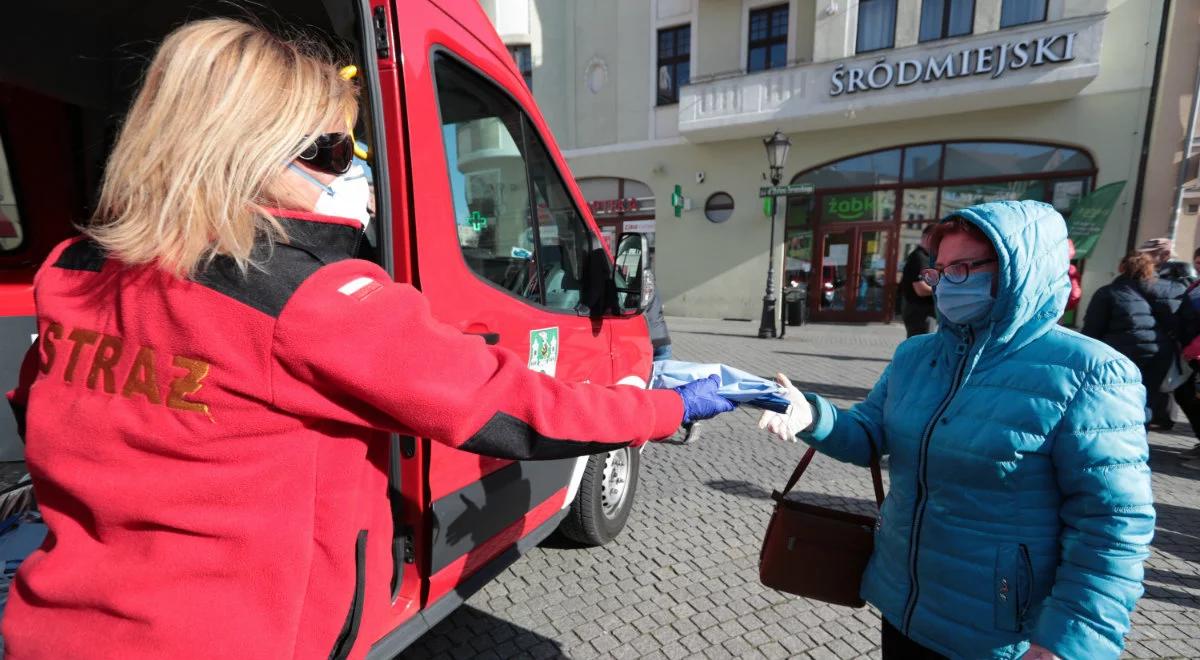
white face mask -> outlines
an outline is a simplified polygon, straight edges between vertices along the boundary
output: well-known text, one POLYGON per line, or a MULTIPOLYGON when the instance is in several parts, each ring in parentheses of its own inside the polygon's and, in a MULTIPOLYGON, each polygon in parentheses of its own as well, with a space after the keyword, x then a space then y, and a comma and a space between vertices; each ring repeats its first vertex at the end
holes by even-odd
POLYGON ((369 222, 368 204, 370 196, 369 182, 361 164, 354 163, 348 171, 327 184, 322 183, 302 168, 291 162, 288 167, 295 171, 322 191, 314 207, 316 213, 338 217, 351 218, 360 221, 365 229, 369 222))

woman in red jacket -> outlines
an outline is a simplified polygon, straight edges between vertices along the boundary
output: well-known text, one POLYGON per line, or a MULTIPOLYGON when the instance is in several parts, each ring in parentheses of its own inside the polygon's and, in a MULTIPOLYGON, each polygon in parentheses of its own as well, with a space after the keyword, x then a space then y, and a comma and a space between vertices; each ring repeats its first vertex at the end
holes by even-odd
POLYGON ((45 545, 21 566, 2 627, 11 658, 323 657, 345 645, 339 634, 354 591, 356 552, 364 541, 369 498, 385 486, 366 458, 368 445, 394 432, 430 438, 467 451, 514 459, 554 458, 597 452, 668 436, 682 423, 732 408, 709 382, 693 383, 679 392, 567 384, 530 371, 521 357, 436 323, 419 291, 393 282, 377 265, 352 258, 361 237, 367 183, 350 166, 356 89, 312 49, 234 20, 214 19, 188 24, 167 37, 148 70, 109 161, 96 216, 85 235, 56 247, 35 279, 39 335, 11 399, 26 427, 28 464, 49 533, 45 545))

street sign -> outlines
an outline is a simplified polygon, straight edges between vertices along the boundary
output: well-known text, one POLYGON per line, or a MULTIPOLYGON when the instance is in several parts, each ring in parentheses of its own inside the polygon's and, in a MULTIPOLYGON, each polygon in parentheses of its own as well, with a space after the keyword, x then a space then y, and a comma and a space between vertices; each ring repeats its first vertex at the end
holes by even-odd
POLYGON ((811 194, 816 190, 813 184, 803 183, 805 184, 795 184, 776 186, 769 186, 761 187, 759 193, 759 197, 771 197, 793 195, 804 195, 811 194))
POLYGON ((680 185, 675 185, 671 197, 671 204, 674 210, 675 217, 681 217, 681 212, 684 206, 684 197, 683 197, 680 185))

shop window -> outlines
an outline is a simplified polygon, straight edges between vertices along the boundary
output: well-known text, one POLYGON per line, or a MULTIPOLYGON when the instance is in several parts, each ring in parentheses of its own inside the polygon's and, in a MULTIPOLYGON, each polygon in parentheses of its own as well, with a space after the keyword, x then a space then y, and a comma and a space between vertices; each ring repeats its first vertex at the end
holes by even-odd
POLYGON ((1013 201, 1030 199, 1042 201, 1045 197, 1045 181, 1033 180, 947 186, 943 188, 941 199, 940 217, 946 217, 962 209, 979 204, 998 201, 1013 201))
POLYGON ((810 183, 819 188, 838 188, 865 187, 898 183, 900 178, 901 162, 901 152, 898 148, 854 157, 830 164, 804 174, 793 181, 793 183, 810 183))
POLYGON ((1048 0, 1003 0, 1000 21, 1000 27, 1005 28, 1046 21, 1048 0))
POLYGON ((0 252, 16 250, 23 243, 24 237, 20 211, 18 207, 3 141, 0 138, 0 252))
POLYGON ((860 0, 858 12, 857 35, 857 53, 864 53, 884 49, 888 49, 894 46, 897 5, 897 0, 860 0))
POLYGON ((658 30, 657 75, 657 105, 667 105, 679 103, 679 87, 688 83, 690 78, 690 24, 677 27, 658 30))
POLYGON ((975 8, 975 0, 922 0, 919 41, 924 42, 972 34, 975 8))
POLYGON ((839 222, 871 222, 890 221, 894 219, 896 192, 892 190, 854 192, 824 195, 821 200, 821 220, 826 223, 839 222))
POLYGON ((921 223, 938 219, 938 187, 929 187, 927 188, 907 188, 903 189, 902 203, 903 214, 902 221, 907 224, 921 223))
POLYGON ((726 193, 722 192, 718 192, 710 196, 707 200, 705 206, 705 215, 708 220, 714 223, 722 223, 728 220, 732 215, 734 208, 734 201, 732 197, 726 193))
POLYGON ((751 73, 758 71, 785 67, 787 63, 787 46, 789 9, 787 4, 752 10, 749 16, 748 35, 747 71, 751 73))
POLYGON ((947 144, 945 154, 945 171, 947 179, 969 179, 1013 175, 1033 175, 1072 171, 1077 172, 1091 170, 1093 166, 1091 159, 1081 151, 1053 145, 1004 142, 963 142, 947 144))
POLYGON ((591 236, 570 197, 549 154, 529 120, 510 98, 482 77, 448 58, 439 57, 436 63, 437 87, 459 244, 468 267, 485 280, 521 298, 557 309, 573 309, 579 302, 591 236))
POLYGON ((907 147, 904 152, 904 167, 903 178, 906 183, 936 181, 941 178, 942 144, 937 144, 907 147))
POLYGON ((507 50, 514 61, 524 80, 527 87, 532 90, 533 62, 532 64, 531 46, 527 44, 513 44, 507 46, 507 50))

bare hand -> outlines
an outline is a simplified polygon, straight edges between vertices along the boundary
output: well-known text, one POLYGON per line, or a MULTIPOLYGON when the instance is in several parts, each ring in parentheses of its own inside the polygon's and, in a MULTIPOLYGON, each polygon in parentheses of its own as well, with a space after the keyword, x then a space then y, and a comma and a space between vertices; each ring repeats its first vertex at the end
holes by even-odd
POLYGON ((1059 657, 1047 649, 1037 644, 1031 644, 1030 648, 1022 657, 1023 660, 1059 660, 1059 657))

